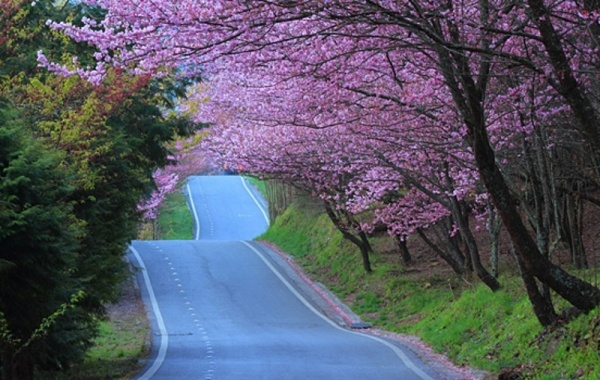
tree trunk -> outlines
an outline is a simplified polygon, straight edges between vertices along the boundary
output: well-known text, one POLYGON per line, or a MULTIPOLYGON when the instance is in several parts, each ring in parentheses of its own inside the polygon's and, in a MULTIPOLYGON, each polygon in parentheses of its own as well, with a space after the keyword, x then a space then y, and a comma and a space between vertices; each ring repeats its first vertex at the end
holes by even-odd
POLYGON ((459 230, 466 245, 468 254, 470 256, 474 271, 484 284, 485 284, 493 291, 499 290, 501 286, 497 279, 488 272, 481 262, 481 260, 477 244, 469 226, 468 215, 464 209, 464 204, 460 202, 454 197, 450 197, 454 219, 458 224, 459 230))
MULTIPOLYGON (((440 68, 457 107, 462 115, 468 133, 467 140, 472 148, 475 161, 480 177, 511 239, 523 273, 522 277, 526 285, 531 282, 530 277, 534 276, 576 307, 588 312, 600 304, 600 289, 572 275, 552 263, 541 254, 534 240, 529 233, 517 210, 509 188, 496 162, 495 155, 490 143, 486 128, 485 115, 483 108, 484 93, 486 77, 479 75, 480 83, 475 83, 466 56, 457 52, 450 52, 442 47, 437 47, 440 68)), ((542 314, 551 312, 542 308, 537 316, 541 324, 545 324, 551 316, 542 314)), ((537 294, 528 292, 532 304, 537 304, 537 294)), ((600 138, 598 144, 592 143, 593 148, 600 148, 600 138)), ((529 0, 530 3, 535 2, 539 3, 539 0, 529 0)))
POLYGON ((524 267, 520 258, 513 249, 513 253, 519 269, 530 301, 535 314, 538 320, 542 326, 549 326, 553 324, 557 321, 557 316, 553 305, 550 299, 542 294, 539 290, 536 280, 524 267))
POLYGON ((491 268, 491 272, 494 277, 498 278, 499 274, 499 241, 501 228, 502 226, 501 219, 497 217, 496 211, 492 204, 488 200, 488 208, 489 212, 488 219, 488 230, 490 235, 491 243, 491 248, 490 246, 491 253, 490 262, 491 268))
POLYGON ((578 269, 583 269, 588 267, 587 255, 586 255, 582 237, 582 221, 583 207, 581 199, 572 194, 566 194, 565 220, 565 225, 564 230, 567 232, 568 244, 570 251, 572 264, 578 269))
POLYGON ((358 244, 361 254, 363 269, 368 273, 372 273, 372 268, 370 260, 370 253, 372 253, 372 248, 367 236, 362 230, 359 234, 360 240, 360 244, 358 244))
MULTIPOLYGON (((483 123, 474 124, 470 122, 468 126, 471 135, 474 154, 481 178, 493 202, 514 245, 516 254, 525 274, 523 280, 527 281, 526 276, 533 275, 542 282, 546 284, 574 306, 586 312, 591 310, 600 304, 600 289, 570 274, 563 269, 555 265, 540 253, 536 243, 529 234, 516 208, 508 187, 496 164, 494 152, 489 144, 489 140, 483 123)), ((541 318, 540 323, 546 323, 541 318)))
MULTIPOLYGON (((600 119, 590 100, 581 87, 574 74, 569 61, 562 47, 561 38, 553 26, 551 14, 546 7, 543 0, 528 0, 529 9, 538 28, 557 82, 551 80, 550 83, 563 97, 569 105, 581 127, 581 131, 585 138, 592 148, 591 155, 597 159, 600 152, 600 119)), ((591 2, 587 0, 587 7, 592 6, 591 2)))
POLYGON ((270 221, 274 221, 278 216, 284 212, 291 203, 295 197, 295 191, 293 187, 274 179, 270 179, 265 181, 269 214, 270 221))
POLYGON ((394 237, 398 245, 402 260, 403 264, 406 266, 410 265, 412 262, 412 258, 408 249, 407 244, 407 237, 403 236, 400 236, 396 235, 394 237))
POLYGON ((425 234, 421 228, 417 229, 417 233, 419 236, 432 250, 438 254, 438 256, 448 263, 451 266, 455 273, 462 277, 468 276, 466 272, 465 263, 464 259, 461 259, 445 252, 441 249, 425 234))
MULTIPOLYGON (((343 237, 353 243, 359 248, 361 255, 364 270, 368 273, 372 273, 372 268, 370 260, 370 253, 372 252, 372 248, 366 234, 362 231, 356 232, 356 235, 349 231, 352 226, 348 226, 336 213, 333 207, 328 202, 324 202, 325 209, 327 214, 338 230, 342 233, 343 237)), ((346 219, 351 216, 346 215, 346 219)))

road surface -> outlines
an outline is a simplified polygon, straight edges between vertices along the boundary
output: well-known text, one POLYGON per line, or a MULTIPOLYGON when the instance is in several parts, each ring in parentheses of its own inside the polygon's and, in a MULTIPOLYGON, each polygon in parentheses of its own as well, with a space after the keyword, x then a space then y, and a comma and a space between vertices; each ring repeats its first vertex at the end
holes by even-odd
POLYGON ((138 277, 144 300, 150 312, 154 336, 152 354, 137 379, 280 380, 289 379, 307 380, 358 379, 435 379, 439 377, 412 353, 380 338, 345 329, 324 316, 305 294, 299 291, 273 261, 272 252, 258 243, 248 241, 266 230, 267 223, 262 201, 238 176, 216 176, 212 177, 192 177, 189 183, 191 207, 200 226, 194 231, 200 240, 182 241, 135 241, 132 245, 131 261, 140 268, 138 277))

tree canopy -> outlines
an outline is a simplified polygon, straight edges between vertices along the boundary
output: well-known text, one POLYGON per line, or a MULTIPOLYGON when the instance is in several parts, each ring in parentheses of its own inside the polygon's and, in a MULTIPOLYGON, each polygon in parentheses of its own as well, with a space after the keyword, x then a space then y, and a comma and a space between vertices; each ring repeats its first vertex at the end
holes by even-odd
POLYGON ((402 2, 337 0, 331 1, 165 1, 161 2, 97 0, 88 2, 106 12, 103 19, 85 18, 82 26, 55 21, 51 26, 78 41, 86 41, 96 47, 96 65, 88 70, 77 65, 58 66, 39 53, 39 63, 65 75, 78 74, 94 83, 105 76, 111 66, 137 73, 161 74, 168 67, 203 73, 211 79, 211 101, 199 114, 221 124, 212 149, 220 152, 229 164, 241 164, 246 170, 269 174, 310 188, 323 198, 339 200, 338 210, 375 210, 376 219, 401 238, 415 231, 423 236, 423 227, 446 225, 449 239, 458 238, 448 251, 439 251, 458 272, 469 267, 494 290, 499 285, 482 264, 471 231, 472 216, 496 215, 509 235, 534 310, 542 325, 553 324, 557 319, 549 288, 585 312, 600 304, 600 289, 566 272, 551 256, 558 243, 567 245, 577 266, 587 265, 581 238, 582 198, 596 206, 600 144, 597 99, 599 9, 597 1, 519 1, 475 0, 402 2), (344 187, 337 186, 342 176, 348 180, 344 187))

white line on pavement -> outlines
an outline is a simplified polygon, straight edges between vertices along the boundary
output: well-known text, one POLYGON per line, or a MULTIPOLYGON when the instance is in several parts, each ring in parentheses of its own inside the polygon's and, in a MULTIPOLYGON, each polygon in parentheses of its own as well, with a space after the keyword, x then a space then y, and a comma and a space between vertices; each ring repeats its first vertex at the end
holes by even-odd
POLYGON ((139 380, 149 380, 157 372, 165 359, 168 345, 168 335, 166 327, 152 287, 151 282, 144 263, 141 257, 133 246, 129 247, 135 257, 142 272, 143 278, 148 292, 153 313, 156 319, 161 337, 159 351, 157 357, 150 368, 137 379, 139 380))
POLYGON ((199 218, 198 217, 195 206, 192 196, 191 189, 189 183, 187 185, 187 191, 192 211, 195 221, 195 233, 194 240, 199 240, 200 228, 199 218))
POLYGON ((240 176, 242 183, 246 190, 252 198, 255 203, 258 207, 263 215, 267 224, 267 226, 270 224, 269 219, 269 215, 268 217, 267 213, 263 207, 248 187, 246 183, 246 179, 244 177, 240 176))
POLYGON ((404 364, 423 380, 435 380, 425 373, 398 347, 385 340, 371 335, 363 334, 345 329, 341 327, 325 316, 312 306, 285 278, 264 256, 260 251, 247 242, 241 240, 241 243, 245 245, 253 251, 288 289, 309 309, 332 326, 347 333, 362 336, 376 341, 384 345, 389 348, 401 359, 404 364))

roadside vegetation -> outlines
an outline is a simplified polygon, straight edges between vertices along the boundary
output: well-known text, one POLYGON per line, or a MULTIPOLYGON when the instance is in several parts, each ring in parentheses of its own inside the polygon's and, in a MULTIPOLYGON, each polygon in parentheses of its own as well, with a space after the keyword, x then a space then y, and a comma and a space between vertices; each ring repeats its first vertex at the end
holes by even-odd
POLYGON ((107 318, 99 323, 98 336, 93 340, 93 345, 88 351, 84 360, 65 371, 48 374, 39 374, 38 380, 82 380, 129 379, 141 368, 143 360, 149 352, 150 347, 149 342, 150 329, 146 311, 140 297, 139 291, 132 278, 124 282, 120 301, 115 304, 108 305, 107 318))
MULTIPOLYGON (((278 248, 294 257, 296 262, 315 280, 323 283, 365 320, 380 329, 417 336, 438 352, 447 355, 455 364, 488 371, 490 379, 504 373, 508 378, 539 379, 600 379, 599 357, 600 339, 600 309, 578 317, 566 324, 548 328, 541 327, 531 312, 531 307, 515 267, 507 257, 501 263, 503 289, 493 293, 482 283, 469 283, 447 268, 436 255, 414 243, 408 246, 418 264, 404 265, 393 241, 385 235, 373 237, 373 272, 364 272, 357 247, 345 240, 318 203, 308 197, 294 196, 295 200, 275 221, 267 232, 257 239, 274 243, 278 248)), ((144 344, 148 332, 140 327, 140 320, 146 317, 145 310, 132 308, 128 316, 117 313, 111 320, 102 323, 100 335, 85 362, 67 373, 62 379, 78 379, 125 378, 146 352, 144 344)), ((191 237, 193 223, 185 197, 180 191, 168 195, 156 220, 162 232, 157 239, 186 239, 191 237)), ((600 280, 597 268, 578 273, 591 282, 600 280)), ((263 182, 252 180, 253 184, 267 194, 263 182)))
MULTIPOLYGON (((469 283, 452 272, 436 256, 416 244, 408 244, 417 262, 409 266, 404 265, 390 238, 383 236, 373 238, 373 271, 367 274, 361 266, 360 254, 355 246, 344 239, 318 204, 307 198, 298 198, 275 222, 260 239, 272 242, 295 259, 315 280, 325 284, 365 320, 384 330, 418 336, 438 352, 446 355, 456 364, 489 371, 491 379, 503 374, 512 378, 543 379, 600 379, 600 308, 575 318, 568 323, 546 328, 541 327, 532 311, 531 307, 519 276, 509 258, 503 260, 501 280, 503 288, 494 292, 480 282, 469 283)), ((598 269, 578 273, 586 279, 598 282, 598 269)))
POLYGON ((138 238, 142 240, 189 240, 193 238, 193 220, 187 202, 186 197, 181 186, 180 186, 177 191, 167 194, 165 199, 160 208, 157 218, 152 220, 145 220, 141 227, 138 238))
MULTIPOLYGON (((150 331, 146 310, 140 298, 139 292, 131 278, 124 283, 121 298, 118 303, 107 305, 108 312, 107 318, 99 322, 98 336, 94 340, 84 360, 66 371, 49 374, 40 374, 37 379, 73 380, 128 379, 141 368, 141 363, 149 352, 149 337, 150 331)), ((183 190, 178 191, 168 194, 162 205, 156 221, 147 221, 141 227, 138 238, 144 240, 185 240, 192 239, 193 222, 183 190)))
MULTIPOLYGON (((280 249, 293 257, 312 279, 323 283, 365 320, 373 324, 375 328, 417 336, 436 351, 445 355, 456 364, 490 372, 489 378, 495 378, 501 374, 514 378, 533 379, 600 379, 600 308, 575 318, 568 323, 547 328, 541 327, 532 311, 523 285, 511 257, 501 257, 500 266, 502 289, 494 292, 480 282, 461 279, 431 251, 409 238, 409 249, 413 255, 414 263, 408 266, 403 263, 394 241, 386 235, 371 237, 373 248, 371 273, 365 272, 361 264, 360 253, 355 245, 344 239, 318 202, 308 197, 295 195, 294 201, 275 221, 266 233, 257 239, 273 243, 280 249)), ((191 233, 192 222, 184 195, 176 192, 169 196, 159 215, 157 223, 167 231, 160 239, 180 238, 191 233), (167 233, 179 229, 178 224, 183 222, 182 235, 167 233)), ((594 284, 600 282, 600 273, 596 267, 576 273, 594 284)), ((264 194, 269 195, 264 182, 251 180, 264 194)))
POLYGON ((164 240, 189 240, 193 239, 193 222, 183 189, 168 195, 164 204, 161 208, 160 215, 157 221, 158 234, 157 239, 164 240))
POLYGON ((47 19, 76 21, 99 13, 80 2, 32 2, 17 0, 5 0, 0 7, 0 380, 30 380, 40 378, 116 378, 119 372, 124 377, 135 366, 145 343, 145 324, 125 318, 106 318, 119 298, 121 289, 130 274, 124 255, 131 240, 136 238, 141 214, 137 204, 155 190, 153 172, 171 162, 168 143, 177 137, 184 138, 194 133, 196 125, 184 116, 167 113, 174 99, 183 92, 188 82, 165 77, 159 79, 126 73, 116 69, 105 70, 102 83, 93 84, 76 76, 58 76, 38 67, 37 52, 43 50, 65 63, 74 61, 71 55, 78 54, 82 63, 94 52, 85 44, 79 44, 49 29, 47 19))
MULTIPOLYGON (((201 125, 210 127, 210 137, 200 145, 207 162, 219 168, 237 168, 287 186, 265 186, 274 227, 266 235, 299 260, 375 325, 416 334, 456 360, 515 377, 554 378, 598 378, 599 239, 600 169, 599 1, 464 1, 456 3, 376 1, 303 2, 290 6, 288 1, 141 2, 97 1, 47 1, 3 0, 0 11, 0 379, 32 380, 36 374, 53 374, 83 361, 99 335, 106 305, 117 300, 119 287, 129 275, 123 255, 142 218, 154 220, 158 205, 184 175, 164 170, 205 136, 195 133, 201 125), (214 62, 192 94, 187 90, 207 62, 214 62), (312 194, 319 202, 294 203, 294 192, 312 194), (174 106, 179 97, 187 95, 189 102, 174 106)), ((172 236, 188 227, 157 222, 150 229, 152 238, 172 236)), ((199 161, 189 159, 187 168, 197 173, 199 161)), ((178 220, 183 208, 177 208, 171 222, 178 220)))

